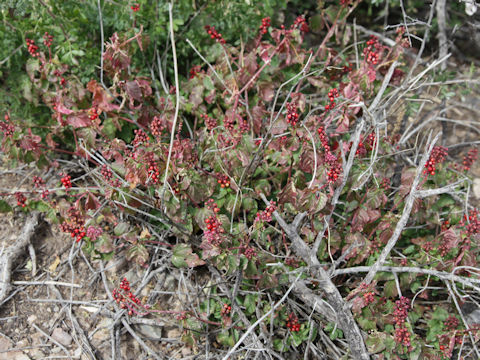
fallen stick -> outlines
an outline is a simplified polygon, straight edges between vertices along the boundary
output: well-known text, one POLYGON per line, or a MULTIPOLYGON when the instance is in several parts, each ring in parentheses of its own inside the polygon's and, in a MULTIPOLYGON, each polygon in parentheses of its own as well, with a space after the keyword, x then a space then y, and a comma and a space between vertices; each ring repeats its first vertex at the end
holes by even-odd
POLYGON ((11 282, 10 284, 12 266, 15 260, 24 252, 26 247, 30 244, 30 240, 34 235, 39 224, 40 218, 39 213, 35 212, 27 220, 20 235, 18 237, 14 244, 5 249, 0 254, 0 304, 7 297, 11 287, 11 282))

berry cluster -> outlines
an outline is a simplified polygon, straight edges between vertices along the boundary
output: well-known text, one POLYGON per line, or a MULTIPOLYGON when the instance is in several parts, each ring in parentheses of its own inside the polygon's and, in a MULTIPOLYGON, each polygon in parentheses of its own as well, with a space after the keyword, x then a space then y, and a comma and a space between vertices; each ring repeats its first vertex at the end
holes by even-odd
POLYGON ((223 240, 223 236, 224 230, 221 223, 215 215, 211 215, 205 219, 206 229, 204 232, 204 239, 214 246, 217 246, 221 244, 223 240))
POLYGON ((60 84, 62 87, 66 86, 66 81, 64 77, 63 76, 60 80, 60 84))
POLYGON ((27 199, 24 194, 20 192, 16 192, 14 195, 17 201, 17 205, 23 207, 23 208, 26 207, 26 201, 27 199))
POLYGON ((411 346, 411 336, 409 330, 405 327, 398 327, 395 329, 395 333, 394 338, 396 343, 399 344, 409 347, 411 346))
POLYGON ((189 73, 190 75, 189 79, 193 79, 201 70, 201 66, 200 65, 196 65, 191 68, 189 73))
POLYGON ((257 254, 254 248, 253 247, 245 246, 243 249, 243 253, 248 260, 250 260, 255 257, 256 257, 257 254))
POLYGON ((267 17, 262 19, 262 23, 260 27, 260 34, 266 34, 268 31, 268 29, 271 25, 271 21, 270 17, 267 17))
POLYGON ((72 186, 71 180, 71 176, 66 174, 63 174, 61 181, 63 185, 66 189, 67 190, 69 190, 72 186))
POLYGON ((292 25, 292 29, 294 28, 298 28, 303 32, 309 32, 309 28, 307 24, 306 19, 302 16, 298 16, 292 25))
POLYGON ((469 237, 473 235, 478 234, 480 233, 480 218, 478 209, 474 209, 469 212, 468 216, 464 214, 464 219, 460 222, 460 226, 465 226, 465 232, 469 237))
POLYGON ((35 176, 33 176, 33 182, 35 187, 38 188, 42 186, 43 184, 44 186, 44 181, 41 177, 35 176))
POLYGON ((205 114, 201 114, 203 115, 199 115, 204 119, 205 126, 206 124, 207 129, 211 131, 212 130, 217 126, 217 120, 212 118, 209 115, 205 114))
POLYGON ((459 321, 455 316, 451 315, 444 321, 444 325, 448 331, 451 331, 456 330, 459 324, 459 321))
POLYGON ((160 136, 163 131, 164 131, 166 127, 164 123, 164 120, 160 117, 154 116, 154 117, 151 123, 150 124, 150 130, 153 136, 160 136))
POLYGON ((410 310, 410 300, 403 296, 400 299, 395 302, 394 319, 395 324, 401 326, 405 323, 406 320, 408 315, 408 311, 410 310))
POLYGON ((88 110, 89 119, 92 121, 97 119, 99 115, 96 108, 94 107, 93 107, 88 110))
POLYGON ((103 231, 100 227, 89 226, 86 232, 86 234, 92 241, 96 241, 97 238, 102 235, 103 231))
POLYGON ((318 127, 317 132, 320 138, 321 143, 325 150, 325 156, 324 154, 325 163, 328 165, 329 169, 327 172, 327 179, 331 184, 337 181, 342 172, 342 168, 339 162, 337 157, 331 152, 331 148, 328 142, 328 138, 323 127, 318 127))
POLYGON ((215 29, 215 28, 216 27, 207 25, 206 24, 205 29, 212 39, 214 39, 221 44, 225 44, 226 42, 224 38, 223 40, 222 34, 217 32, 215 29))
POLYGON ((108 182, 110 182, 111 181, 113 177, 113 173, 109 166, 108 166, 105 164, 103 164, 101 169, 101 173, 104 179, 108 182))
POLYGON ((120 304, 120 308, 125 309, 129 308, 128 315, 132 315, 136 312, 133 307, 133 306, 137 307, 141 306, 141 302, 131 291, 130 285, 129 281, 125 278, 123 278, 118 289, 114 289, 112 292, 112 295, 117 304, 120 304))
POLYGON ((470 150, 469 151, 463 160, 464 171, 469 171, 473 163, 477 160, 478 156, 478 148, 474 148, 470 150))
POLYGON ((131 10, 134 12, 138 12, 140 9, 140 5, 137 3, 136 3, 131 6, 131 10))
POLYGON ((27 38, 26 41, 27 45, 27 49, 31 56, 36 57, 40 56, 39 55, 38 51, 38 47, 35 43, 34 40, 30 39, 27 38))
POLYGON ((45 46, 50 47, 52 47, 51 46, 53 42, 53 35, 51 35, 47 32, 46 31, 43 37, 43 42, 45 46))
POLYGON ((440 146, 435 146, 431 152, 429 160, 426 162, 425 167, 424 174, 426 174, 435 175, 436 165, 444 161, 447 155, 447 148, 440 146))
POLYGON ((287 328, 291 330, 289 331, 296 332, 300 331, 300 325, 298 321, 298 318, 293 312, 288 315, 287 324, 287 328))
POLYGON ((395 335, 395 339, 396 343, 409 347, 411 346, 410 339, 410 333, 406 327, 405 324, 408 314, 410 307, 410 300, 407 298, 402 296, 400 299, 395 302, 394 318, 394 322, 396 326, 395 335))
POLYGON ((10 118, 8 114, 6 114, 4 118, 6 120, 0 122, 0 130, 3 133, 4 137, 10 137, 14 134, 15 130, 15 127, 9 122, 10 118))
POLYGON ((226 303, 224 303, 222 308, 221 313, 222 316, 226 316, 226 315, 230 314, 231 310, 232 310, 231 306, 226 303))
POLYGON ((325 111, 328 111, 333 109, 336 105, 335 101, 334 101, 336 97, 339 97, 338 89, 334 88, 328 92, 328 96, 330 103, 325 106, 325 111))
POLYGON ((150 180, 153 184, 157 184, 159 182, 160 178, 160 170, 158 166, 157 162, 152 159, 152 160, 149 161, 148 171, 148 175, 150 180))
POLYGON ((377 65, 380 59, 381 51, 382 49, 383 51, 383 47, 379 42, 377 37, 372 35, 368 41, 367 42, 367 47, 364 48, 363 53, 367 63, 373 65, 377 65))
POLYGON ((221 185, 219 186, 222 188, 226 188, 230 187, 230 181, 227 175, 221 174, 222 173, 217 173, 216 175, 217 179, 217 183, 221 185))
POLYGON ((250 126, 248 121, 242 118, 239 121, 239 129, 241 134, 245 134, 246 133, 250 130, 250 126))
POLYGON ((450 226, 449 220, 444 220, 446 221, 442 222, 441 227, 441 231, 444 232, 448 230, 450 226))
POLYGON ((276 209, 276 202, 274 201, 270 201, 270 205, 264 210, 260 212, 257 212, 255 222, 259 221, 263 221, 268 222, 272 220, 272 215, 273 213, 276 209))
POLYGON ((205 201, 205 207, 206 205, 207 209, 211 210, 215 213, 218 213, 220 210, 217 205, 214 201, 213 199, 209 199, 206 203, 205 201))
POLYGON ((383 188, 386 190, 389 190, 391 185, 391 180, 388 178, 386 177, 382 179, 381 186, 383 188))
POLYGON ((149 138, 147 134, 141 129, 135 129, 134 131, 135 137, 132 143, 134 147, 137 147, 144 143, 147 144, 148 144, 149 140, 149 138))
POLYGON ((297 124, 299 117, 299 115, 296 110, 297 110, 297 105, 295 102, 291 102, 286 104, 287 112, 286 121, 293 126, 294 126, 297 124))
POLYGON ((363 297, 365 301, 365 306, 374 302, 375 298, 374 297, 374 292, 367 292, 363 294, 363 297))
POLYGON ((86 235, 84 228, 84 224, 85 222, 79 211, 72 207, 68 211, 68 220, 64 221, 60 226, 61 230, 64 232, 70 233, 71 237, 74 238, 76 237, 76 242, 81 241, 86 235))

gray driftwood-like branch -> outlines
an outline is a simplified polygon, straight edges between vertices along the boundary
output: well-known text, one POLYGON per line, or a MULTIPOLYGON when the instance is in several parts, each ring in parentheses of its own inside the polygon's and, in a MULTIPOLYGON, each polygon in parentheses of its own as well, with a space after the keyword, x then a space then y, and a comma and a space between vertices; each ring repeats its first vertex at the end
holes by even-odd
POLYGON ((21 233, 12 245, 0 252, 0 304, 6 298, 11 288, 11 272, 13 263, 25 250, 25 249, 29 244, 32 237, 34 236, 40 221, 40 214, 35 212, 27 220, 23 228, 21 233))
POLYGON ((417 192, 418 192, 417 188, 420 182, 422 174, 423 174, 426 162, 427 162, 435 144, 441 135, 440 131, 429 145, 428 149, 423 156, 417 170, 416 175, 413 181, 410 192, 406 199, 404 209, 399 221, 398 222, 392 235, 383 249, 379 257, 375 263, 370 269, 363 282, 367 284, 371 283, 374 277, 384 263, 397 242, 410 217, 411 212, 415 199, 418 198, 417 192))
MULTIPOLYGON (((361 360, 366 360, 370 358, 363 339, 360 329, 355 321, 348 305, 345 301, 325 270, 321 266, 315 254, 312 257, 312 251, 299 236, 294 226, 287 224, 276 210, 273 214, 280 226, 285 232, 291 242, 291 248, 296 255, 305 261, 310 268, 310 271, 319 283, 319 287, 324 294, 328 303, 335 311, 338 324, 343 330, 353 358, 361 360)), ((270 203, 262 193, 262 198, 266 204, 270 203)), ((305 217, 303 213, 296 216, 305 217)))

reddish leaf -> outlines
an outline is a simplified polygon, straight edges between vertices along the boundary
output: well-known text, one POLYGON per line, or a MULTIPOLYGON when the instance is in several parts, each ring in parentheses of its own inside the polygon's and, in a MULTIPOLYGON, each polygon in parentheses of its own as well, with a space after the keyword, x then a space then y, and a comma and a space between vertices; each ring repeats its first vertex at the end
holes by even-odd
POLYGON ((81 113, 77 113, 67 116, 67 120, 66 118, 67 123, 75 128, 78 128, 90 126, 91 122, 87 113, 79 112, 81 113))
POLYGON ((262 100, 266 102, 270 102, 274 98, 275 92, 275 88, 272 82, 268 82, 264 81, 262 82, 258 82, 257 84, 259 95, 262 100))

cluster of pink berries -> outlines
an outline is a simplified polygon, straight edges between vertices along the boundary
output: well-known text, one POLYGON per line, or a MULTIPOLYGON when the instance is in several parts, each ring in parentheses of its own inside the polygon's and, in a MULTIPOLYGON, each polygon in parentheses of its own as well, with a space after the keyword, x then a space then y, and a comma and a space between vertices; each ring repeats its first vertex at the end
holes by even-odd
POLYGON ((135 137, 132 143, 134 147, 137 147, 143 144, 148 144, 149 140, 149 138, 147 134, 141 129, 135 129, 134 131, 135 137))
POLYGON ((271 25, 271 21, 270 17, 266 17, 262 19, 262 23, 260 27, 260 33, 262 34, 266 34, 268 31, 268 29, 271 25))
POLYGON ((363 297, 365 301, 365 306, 366 306, 374 302, 375 298, 374 297, 374 292, 367 292, 363 294, 363 297))
POLYGON ((248 260, 250 260, 256 256, 257 254, 254 248, 252 247, 247 246, 243 248, 243 253, 248 260))
POLYGON ((335 101, 334 101, 336 97, 339 97, 339 94, 338 89, 334 88, 329 91, 328 96, 330 103, 325 106, 325 110, 328 111, 333 109, 336 105, 335 101))
POLYGON ((430 155, 429 160, 426 162, 425 167, 424 174, 426 174, 435 175, 436 165, 444 161, 447 155, 447 148, 440 146, 435 146, 432 151, 430 155))
POLYGON ((217 126, 217 120, 213 118, 206 114, 202 114, 201 116, 204 120, 205 126, 206 124, 207 129, 211 131, 212 130, 217 126))
POLYGON ((134 12, 138 12, 140 9, 140 5, 137 3, 136 3, 131 6, 131 10, 134 12))
POLYGON ((328 138, 325 132, 324 127, 320 127, 316 130, 320 138, 321 143, 325 150, 325 156, 324 154, 325 163, 328 165, 329 169, 327 172, 327 179, 331 184, 337 181, 342 172, 342 168, 339 162, 337 157, 331 152, 331 148, 328 142, 328 138))
POLYGON ((153 160, 150 160, 149 162, 148 171, 148 175, 150 180, 153 184, 157 184, 159 182, 160 178, 160 171, 157 162, 153 160))
POLYGON ((277 208, 276 203, 275 201, 270 201, 270 205, 264 210, 260 212, 257 212, 255 222, 259 221, 270 222, 272 219, 272 215, 273 213, 276 209, 277 208))
POLYGON ((410 333, 406 327, 405 324, 408 314, 409 309, 410 311, 410 300, 407 298, 402 296, 400 299, 395 302, 394 318, 394 322, 396 326, 395 335, 395 341, 399 344, 401 344, 407 347, 411 347, 410 338, 410 333))
POLYGON ((87 229, 86 234, 90 239, 92 241, 96 241, 97 238, 102 235, 103 231, 102 228, 98 227, 90 226, 87 229))
POLYGON ((293 332, 297 332, 300 331, 300 325, 298 319, 298 318, 293 312, 288 315, 287 324, 286 324, 288 329, 293 332))
POLYGON ((9 122, 10 118, 8 114, 7 113, 4 117, 5 121, 0 122, 0 129, 5 137, 10 137, 14 134, 15 130, 15 129, 14 125, 9 122))
POLYGON ((367 63, 373 65, 377 65, 380 59, 380 55, 383 48, 379 41, 377 37, 372 35, 368 41, 366 42, 367 46, 368 47, 364 48, 363 53, 366 59, 367 63))
POLYGON ((286 121, 293 126, 294 126, 297 124, 299 117, 299 115, 297 111, 297 106, 296 102, 291 102, 286 104, 287 112, 286 121))
POLYGON ((222 44, 225 44, 226 42, 224 38, 223 40, 222 34, 217 32, 215 29, 215 28, 216 27, 207 25, 206 24, 205 29, 212 39, 214 39, 218 42, 222 44))
POLYGON ((46 31, 43 37, 44 41, 44 45, 48 47, 52 47, 51 46, 53 42, 53 36, 51 35, 47 32, 46 31))
POLYGON ((223 236, 224 230, 221 224, 216 215, 211 215, 205 219, 206 229, 204 232, 204 237, 211 245, 217 246, 221 244, 223 240, 223 236))
POLYGON ((477 160, 478 156, 478 148, 474 148, 470 150, 469 151, 463 160, 464 171, 469 171, 473 163, 477 160))
POLYGON ((474 209, 469 212, 468 216, 464 214, 464 219, 458 224, 461 226, 465 226, 465 231, 466 233, 469 237, 473 235, 478 234, 480 233, 480 218, 478 209, 474 209))
POLYGON ((112 295, 115 301, 119 304, 121 309, 129 309, 128 315, 133 315, 134 311, 132 304, 135 306, 141 306, 141 302, 131 291, 130 285, 129 281, 125 278, 123 278, 118 289, 115 288, 112 292, 112 295))
POLYGON ((455 316, 451 315, 444 321, 444 325, 448 331, 452 331, 457 329, 459 324, 459 320, 455 316))
POLYGON ((39 55, 38 51, 38 47, 35 43, 34 40, 30 39, 27 38, 26 41, 27 45, 27 49, 31 56, 36 57, 40 56, 39 55))
POLYGON ((164 131, 166 127, 162 118, 155 115, 151 123, 150 124, 150 130, 153 136, 160 136, 163 131, 164 131))

